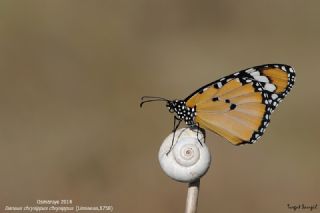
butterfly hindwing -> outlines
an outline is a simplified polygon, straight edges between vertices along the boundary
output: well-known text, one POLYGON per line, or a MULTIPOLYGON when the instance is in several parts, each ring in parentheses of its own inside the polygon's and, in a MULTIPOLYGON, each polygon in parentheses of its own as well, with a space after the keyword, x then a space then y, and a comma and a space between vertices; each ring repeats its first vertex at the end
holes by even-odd
POLYGON ((281 100, 285 97, 292 87, 295 76, 294 70, 289 65, 269 64, 246 69, 223 78, 222 78, 203 87, 198 90, 185 99, 187 107, 196 107, 196 111, 195 122, 204 128, 211 130, 224 137, 232 143, 236 145, 247 143, 253 143, 262 136, 270 121, 270 115, 281 100))

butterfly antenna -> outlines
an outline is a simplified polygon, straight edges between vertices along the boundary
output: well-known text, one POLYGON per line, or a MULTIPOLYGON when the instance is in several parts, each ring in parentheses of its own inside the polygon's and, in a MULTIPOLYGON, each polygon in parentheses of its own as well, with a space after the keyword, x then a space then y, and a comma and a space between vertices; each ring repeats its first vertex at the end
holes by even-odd
POLYGON ((140 100, 143 100, 147 98, 150 99, 159 99, 168 100, 162 97, 152 96, 144 96, 140 98, 142 99, 140 100))
POLYGON ((140 107, 142 107, 144 103, 156 101, 166 101, 166 102, 170 100, 161 97, 149 96, 143 96, 141 99, 140 107), (148 100, 145 100, 146 99, 148 100))

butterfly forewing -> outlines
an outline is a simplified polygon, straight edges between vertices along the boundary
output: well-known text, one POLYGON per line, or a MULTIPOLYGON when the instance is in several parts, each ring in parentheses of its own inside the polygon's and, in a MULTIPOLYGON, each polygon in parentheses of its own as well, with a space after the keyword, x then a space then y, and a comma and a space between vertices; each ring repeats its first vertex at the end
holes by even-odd
POLYGON ((185 99, 187 107, 196 107, 196 111, 195 122, 202 127, 210 130, 224 137, 232 143, 236 145, 247 143, 252 143, 261 137, 269 123, 270 119, 270 114, 290 90, 294 82, 295 74, 293 68, 287 65, 273 64, 269 64, 246 69, 220 79, 201 88, 185 99))

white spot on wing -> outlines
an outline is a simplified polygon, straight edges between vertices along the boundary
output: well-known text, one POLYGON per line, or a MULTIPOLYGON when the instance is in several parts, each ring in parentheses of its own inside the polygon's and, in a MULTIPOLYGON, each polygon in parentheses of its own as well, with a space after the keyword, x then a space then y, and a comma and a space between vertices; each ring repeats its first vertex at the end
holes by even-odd
POLYGON ((276 86, 274 84, 266 83, 264 87, 264 89, 269 90, 267 91, 273 92, 276 88, 276 86))
POLYGON ((274 101, 278 96, 277 94, 272 94, 271 97, 274 101))
POLYGON ((265 76, 254 76, 254 77, 257 81, 262 82, 268 83, 269 81, 267 77, 265 76))
POLYGON ((253 76, 259 76, 260 74, 260 72, 256 71, 255 72, 251 72, 250 75, 253 76))
POLYGON ((245 71, 246 73, 250 73, 256 71, 254 68, 251 68, 245 71))

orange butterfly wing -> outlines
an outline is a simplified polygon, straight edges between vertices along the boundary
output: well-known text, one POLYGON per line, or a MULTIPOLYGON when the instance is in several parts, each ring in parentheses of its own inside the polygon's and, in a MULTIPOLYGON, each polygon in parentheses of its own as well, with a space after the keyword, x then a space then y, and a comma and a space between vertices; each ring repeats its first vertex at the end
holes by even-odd
POLYGON ((201 88, 190 96, 185 100, 188 107, 196 107, 196 111, 195 122, 199 124, 202 128, 208 129, 222 136, 232 143, 236 145, 247 143, 253 143, 262 136, 270 121, 270 116, 272 112, 278 104, 290 90, 294 82, 295 74, 292 68, 286 65, 281 65, 274 64, 270 65, 264 65, 247 69, 218 80, 201 88))

